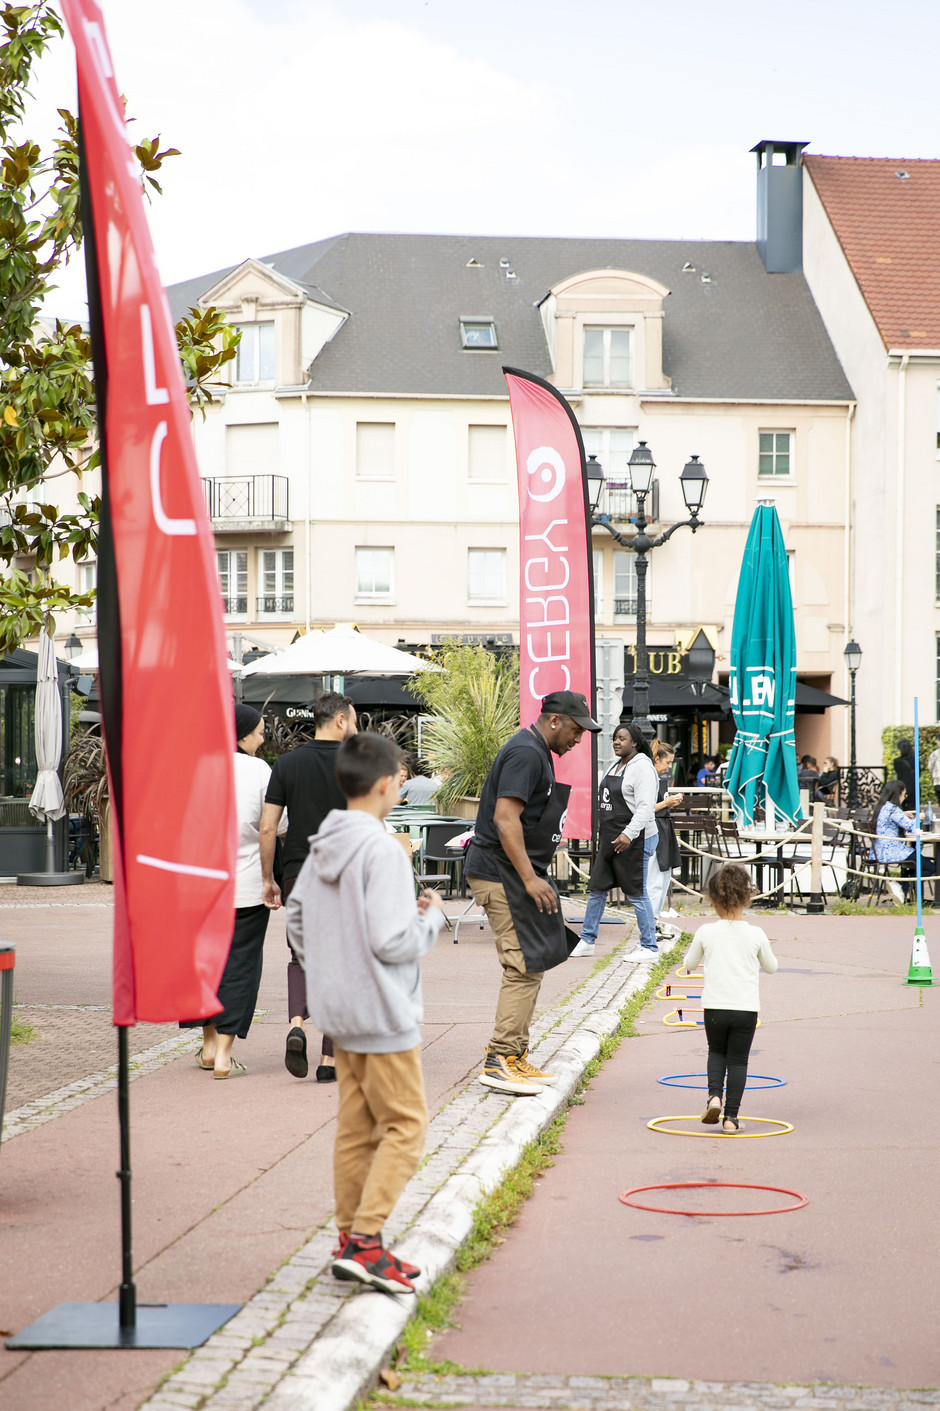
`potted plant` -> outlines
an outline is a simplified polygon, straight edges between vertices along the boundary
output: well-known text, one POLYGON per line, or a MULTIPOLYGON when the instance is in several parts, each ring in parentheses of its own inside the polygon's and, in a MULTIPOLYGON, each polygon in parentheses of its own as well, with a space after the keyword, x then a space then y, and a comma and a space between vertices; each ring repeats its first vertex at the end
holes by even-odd
POLYGON ((410 690, 425 701, 429 714, 422 727, 421 754, 443 781, 435 798, 439 811, 470 819, 476 818, 480 790, 498 751, 519 727, 518 660, 516 654, 501 658, 481 647, 451 642, 428 656, 442 671, 420 671, 409 681, 410 690))

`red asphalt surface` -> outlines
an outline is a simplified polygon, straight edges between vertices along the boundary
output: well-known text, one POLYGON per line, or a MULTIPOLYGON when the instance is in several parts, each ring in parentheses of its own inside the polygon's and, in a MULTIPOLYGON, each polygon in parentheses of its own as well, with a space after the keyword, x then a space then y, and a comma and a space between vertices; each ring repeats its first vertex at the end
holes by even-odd
MULTIPOLYGON (((494 1257, 471 1274, 455 1328, 435 1339, 428 1356, 497 1372, 652 1376, 724 1381, 832 1382, 903 1388, 940 1387, 940 1351, 935 1324, 940 1298, 940 1131, 936 1118, 940 1060, 940 991, 905 986, 914 921, 908 917, 771 917, 762 921, 781 963, 777 975, 762 978, 763 1020, 752 1049, 751 1071, 786 1078, 787 1087, 745 1094, 742 1113, 792 1122, 792 1134, 758 1140, 709 1136, 686 1139, 650 1131, 645 1124, 657 1115, 702 1114, 706 1093, 659 1085, 661 1075, 706 1071, 704 1031, 668 1029, 661 1019, 675 1004, 653 1001, 641 1017, 640 1039, 626 1039, 567 1118, 563 1148, 494 1257), (692 1218, 627 1209, 617 1197, 630 1187, 693 1180, 758 1183, 794 1189, 810 1197, 806 1209, 771 1216, 692 1218)), ((788 1197, 720 1189, 688 1195, 667 1191, 636 1197, 653 1204, 732 1210, 790 1204, 788 1197)), ((940 974, 940 926, 927 921, 935 973, 940 974)), ((708 1132, 694 1119, 685 1128, 708 1132)))
MULTIPOLYGON (((282 912, 269 925, 259 1007, 269 1011, 234 1052, 250 1068, 247 1077, 222 1084, 197 1068, 190 1054, 130 1083, 135 1275, 139 1302, 239 1303, 251 1297, 332 1213, 332 1153, 336 1086, 292 1079, 283 1067, 287 955, 282 912)), ((120 1271, 117 1104, 112 1091, 4 1145, 0 1154, 0 1329, 14 1333, 61 1302, 116 1300, 120 1271)), ((457 948, 446 931, 423 964, 425 1001, 424 1062, 429 1109, 436 1113, 474 1072, 491 1031, 500 974, 490 931, 462 928, 457 948)), ((111 911, 99 906, 8 908, 9 902, 48 901, 48 894, 3 887, 0 935, 17 946, 16 997, 23 1003, 99 1005, 110 1003, 111 911)), ((186 1354, 177 1350, 9 1352, 0 1342, 0 1407, 8 1411, 133 1411, 186 1354)), ((540 1006, 549 1006, 590 972, 590 962, 574 962, 547 975, 540 1006)), ((48 1076, 47 1092, 93 1071, 73 1058, 48 1076)), ((604 952, 623 938, 621 927, 604 927, 604 952)))

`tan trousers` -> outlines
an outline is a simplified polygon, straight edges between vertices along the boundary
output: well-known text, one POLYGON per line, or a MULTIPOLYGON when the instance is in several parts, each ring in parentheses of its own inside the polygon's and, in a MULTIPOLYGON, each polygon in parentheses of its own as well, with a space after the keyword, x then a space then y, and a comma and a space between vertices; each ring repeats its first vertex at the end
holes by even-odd
POLYGON ((336 1046, 335 1053, 339 1100, 334 1156, 334 1181, 337 1227, 342 1231, 368 1235, 379 1234, 407 1183, 420 1164, 423 1155, 428 1120, 419 1047, 402 1052, 369 1054, 347 1052, 336 1046))
POLYGON ((544 972, 526 972, 524 957, 517 938, 504 888, 501 883, 469 876, 469 883, 476 903, 485 910, 495 938, 497 953, 503 972, 493 1037, 488 1047, 490 1052, 508 1057, 521 1056, 529 1047, 529 1032, 544 972))

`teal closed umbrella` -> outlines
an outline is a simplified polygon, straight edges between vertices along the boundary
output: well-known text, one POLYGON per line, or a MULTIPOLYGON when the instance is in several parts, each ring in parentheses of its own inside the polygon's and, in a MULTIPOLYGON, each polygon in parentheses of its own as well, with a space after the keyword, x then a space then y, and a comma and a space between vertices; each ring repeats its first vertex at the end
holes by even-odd
POLYGON ((791 825, 801 816, 794 730, 794 705, 796 678, 795 630, 786 551, 777 513, 773 505, 759 505, 753 518, 744 552, 735 605, 730 664, 730 701, 737 730, 725 779, 740 827, 753 824, 755 806, 769 803, 791 825))

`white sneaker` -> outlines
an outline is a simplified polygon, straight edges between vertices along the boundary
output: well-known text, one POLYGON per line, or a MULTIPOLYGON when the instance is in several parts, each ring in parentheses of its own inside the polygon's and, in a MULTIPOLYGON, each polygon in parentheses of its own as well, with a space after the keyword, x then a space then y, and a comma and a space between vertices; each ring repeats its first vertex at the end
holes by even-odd
POLYGON ((580 958, 593 957, 595 953, 595 945, 581 940, 578 944, 569 954, 569 959, 576 958, 580 958))
POLYGON ((905 900, 904 892, 898 882, 891 878, 886 878, 886 884, 889 890, 899 903, 904 904, 905 900))
POLYGON ((661 912, 661 916, 665 917, 674 918, 678 917, 679 915, 678 911, 672 908, 670 908, 661 912))
POLYGON ((650 963, 658 959, 658 949, 647 948, 639 944, 630 954, 630 958, 637 963, 650 963))

